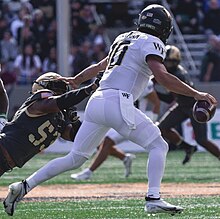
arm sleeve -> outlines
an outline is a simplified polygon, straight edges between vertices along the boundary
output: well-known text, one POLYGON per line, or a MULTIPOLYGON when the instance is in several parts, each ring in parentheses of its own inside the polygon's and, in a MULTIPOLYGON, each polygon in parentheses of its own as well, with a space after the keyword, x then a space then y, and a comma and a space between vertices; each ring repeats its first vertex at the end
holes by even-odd
POLYGON ((60 110, 67 109, 79 103, 87 97, 93 92, 92 86, 94 85, 92 84, 90 85, 89 85, 80 89, 70 91, 61 95, 56 98, 57 105, 60 110))

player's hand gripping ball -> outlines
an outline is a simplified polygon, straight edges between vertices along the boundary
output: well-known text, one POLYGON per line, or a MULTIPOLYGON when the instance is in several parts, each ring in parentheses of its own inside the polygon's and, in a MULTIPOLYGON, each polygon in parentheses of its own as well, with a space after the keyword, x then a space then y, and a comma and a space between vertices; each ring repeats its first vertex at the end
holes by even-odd
POLYGON ((216 110, 216 106, 215 105, 211 105, 205 100, 200 100, 196 101, 196 102, 193 107, 193 116, 196 121, 200 123, 205 123, 209 121, 214 115, 216 110))

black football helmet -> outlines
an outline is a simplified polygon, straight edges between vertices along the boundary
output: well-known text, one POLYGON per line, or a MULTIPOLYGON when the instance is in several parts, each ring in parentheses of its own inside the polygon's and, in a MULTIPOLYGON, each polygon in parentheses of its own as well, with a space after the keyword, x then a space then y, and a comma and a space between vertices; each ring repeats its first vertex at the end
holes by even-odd
POLYGON ((32 89, 32 93, 34 93, 38 91, 38 90, 47 89, 52 91, 57 95, 63 94, 64 93, 68 91, 70 91, 70 87, 65 81, 61 80, 56 80, 60 77, 61 77, 60 75, 54 72, 48 72, 35 79, 37 80, 33 82, 32 89))
POLYGON ((139 18, 137 24, 137 30, 146 33, 153 35, 157 37, 162 40, 165 44, 173 28, 172 23, 172 18, 169 12, 166 8, 161 5, 156 4, 152 4, 143 9, 139 15, 139 18))

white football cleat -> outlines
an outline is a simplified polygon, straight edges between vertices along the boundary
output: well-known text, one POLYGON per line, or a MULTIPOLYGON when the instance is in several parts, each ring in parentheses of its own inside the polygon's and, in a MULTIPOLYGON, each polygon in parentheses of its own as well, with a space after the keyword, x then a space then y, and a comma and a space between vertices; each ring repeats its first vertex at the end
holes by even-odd
POLYGON ((145 198, 146 200, 145 211, 152 214, 161 213, 167 213, 173 215, 175 215, 177 213, 181 213, 184 209, 182 207, 173 205, 161 199, 155 199, 145 198))
POLYGON ((22 199, 27 193, 27 186, 28 186, 26 181, 21 181, 23 182, 16 182, 10 185, 9 184, 8 194, 6 198, 3 202, 4 207, 5 209, 5 211, 8 215, 13 216, 14 212, 18 202, 22 200, 22 199))
POLYGON ((88 168, 80 172, 75 174, 71 174, 71 178, 75 180, 89 180, 92 176, 92 171, 88 168))
POLYGON ((125 168, 125 177, 127 177, 132 173, 131 168, 133 159, 137 158, 136 157, 134 154, 126 153, 125 157, 123 161, 125 168))

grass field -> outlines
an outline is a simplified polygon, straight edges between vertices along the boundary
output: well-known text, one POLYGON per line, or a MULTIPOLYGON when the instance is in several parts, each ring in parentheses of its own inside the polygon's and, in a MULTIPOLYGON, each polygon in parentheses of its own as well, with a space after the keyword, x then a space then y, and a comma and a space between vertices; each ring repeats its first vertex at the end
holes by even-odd
MULTIPOLYGON (((19 203, 18 208, 13 218, 18 219, 52 218, 56 219, 67 218, 80 218, 84 219, 89 218, 130 218, 138 219, 141 218, 199 218, 220 218, 220 188, 216 187, 216 196, 201 196, 170 198, 166 199, 174 204, 179 204, 187 209, 181 214, 173 217, 163 214, 154 216, 150 216, 145 213, 143 209, 144 203, 144 199, 136 199, 88 200, 78 200, 74 199, 66 200, 50 200, 28 201, 19 203)), ((190 163, 184 166, 181 164, 184 154, 180 151, 168 152, 167 163, 163 182, 190 183, 207 183, 220 182, 220 165, 219 161, 208 153, 196 153, 190 163)), ((95 184, 114 183, 125 183, 147 182, 146 173, 146 154, 139 153, 133 163, 133 174, 126 180, 123 174, 124 168, 122 162, 114 158, 110 157, 93 176, 89 183, 95 184)), ((7 186, 11 183, 17 181, 22 180, 51 159, 61 155, 47 154, 40 154, 33 159, 21 169, 17 169, 10 173, 3 175, 0 181, 0 186, 7 186)), ((90 161, 88 161, 78 170, 67 172, 43 184, 43 185, 62 184, 84 184, 88 181, 76 182, 71 180, 70 173, 77 172, 87 166, 90 161)), ((0 219, 10 218, 4 213, 3 206, 0 210, 0 219)))

